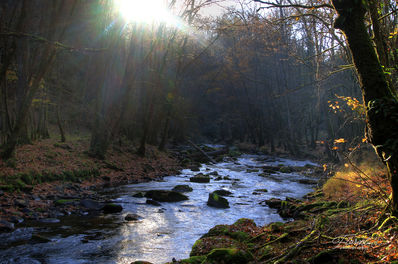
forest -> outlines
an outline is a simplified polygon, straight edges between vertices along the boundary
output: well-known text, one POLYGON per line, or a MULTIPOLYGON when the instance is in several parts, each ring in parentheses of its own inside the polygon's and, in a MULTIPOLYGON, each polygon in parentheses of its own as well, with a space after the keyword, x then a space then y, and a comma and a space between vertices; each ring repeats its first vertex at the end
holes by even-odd
POLYGON ((398 39, 398 3, 393 0, 46 0, 2 0, 0 4, 0 257, 2 263, 326 263, 398 263, 398 39))

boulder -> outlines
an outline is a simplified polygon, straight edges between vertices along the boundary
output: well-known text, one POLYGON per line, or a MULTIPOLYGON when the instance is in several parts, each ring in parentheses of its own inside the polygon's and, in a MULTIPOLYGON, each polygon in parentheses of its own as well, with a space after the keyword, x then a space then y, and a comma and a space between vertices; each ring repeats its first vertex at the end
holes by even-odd
POLYGON ((256 189, 253 191, 258 192, 268 192, 268 190, 266 189, 256 189))
POLYGON ((141 217, 139 215, 130 213, 131 214, 127 214, 125 217, 125 220, 128 221, 136 221, 140 219, 141 217))
POLYGON ((205 263, 220 263, 239 264, 243 264, 248 263, 254 259, 253 255, 248 251, 236 248, 216 248, 218 249, 213 249, 207 256, 204 262, 205 263))
POLYGON ((179 192, 189 192, 193 191, 192 187, 191 187, 188 185, 179 185, 175 186, 172 190, 172 191, 179 192))
POLYGON ((146 191, 145 197, 150 198, 156 201, 161 202, 175 202, 187 200, 189 199, 187 196, 179 192, 174 191, 158 190, 152 190, 147 192, 146 191))
POLYGON ((313 185, 318 183, 318 181, 310 179, 302 179, 298 180, 298 183, 308 185, 313 185))
POLYGON ((231 192, 227 190, 221 189, 222 190, 217 190, 213 192, 220 196, 228 196, 232 195, 232 192, 231 192))
POLYGON ((219 176, 218 172, 216 171, 212 171, 214 172, 211 172, 205 175, 212 176, 219 176))
POLYGON ((102 210, 105 214, 118 213, 122 211, 123 209, 123 207, 122 206, 117 204, 109 203, 110 204, 105 204, 102 208, 102 210))
POLYGON ((192 182, 203 183, 209 183, 210 181, 210 177, 208 176, 206 176, 202 174, 197 174, 199 175, 196 175, 190 178, 191 183, 192 182))
POLYGON ((160 203, 156 201, 151 199, 147 199, 146 202, 146 204, 148 204, 156 206, 161 206, 161 204, 160 203))
POLYGON ((143 261, 135 261, 130 264, 153 264, 151 262, 143 261))
POLYGON ((279 209, 282 208, 282 204, 283 200, 275 198, 271 198, 271 199, 265 201, 266 204, 271 208, 279 209))
POLYGON ((252 173, 259 172, 259 169, 247 169, 246 172, 248 173, 252 173))
POLYGON ((209 206, 219 208, 230 208, 228 200, 222 197, 215 192, 213 192, 209 194, 209 196, 207 204, 209 206))
POLYGON ((139 198, 144 198, 145 196, 146 195, 142 192, 137 192, 139 193, 134 193, 136 194, 132 195, 132 197, 139 198))

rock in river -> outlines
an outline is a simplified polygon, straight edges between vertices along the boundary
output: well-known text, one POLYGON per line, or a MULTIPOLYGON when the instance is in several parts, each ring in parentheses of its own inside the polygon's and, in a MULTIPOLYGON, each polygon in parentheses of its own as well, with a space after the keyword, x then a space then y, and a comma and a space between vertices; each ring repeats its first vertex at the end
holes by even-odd
POLYGON ((189 192, 193 191, 192 187, 191 187, 188 185, 179 185, 175 186, 172 190, 172 191, 179 192, 189 192))
POLYGON ((140 219, 141 217, 139 215, 135 214, 128 214, 125 216, 125 220, 128 221, 136 221, 140 219))
POLYGON ((0 220, 0 232, 9 232, 13 231, 15 227, 14 228, 14 224, 4 220, 0 220))
POLYGON ((228 196, 232 195, 232 192, 228 191, 229 190, 219 189, 221 190, 217 190, 213 192, 220 196, 228 196))
POLYGON ((215 192, 213 192, 209 194, 209 196, 207 204, 209 206, 219 208, 229 208, 229 204, 228 200, 222 197, 215 192))
POLYGON ((151 199, 147 199, 146 202, 146 204, 148 204, 156 206, 161 206, 161 204, 160 203, 156 201, 151 199))
POLYGON ((175 191, 157 190, 152 190, 147 192, 146 191, 145 197, 150 198, 156 201, 163 202, 175 202, 187 200, 189 199, 187 196, 181 193, 175 191))
POLYGON ((102 209, 102 210, 105 214, 116 213, 121 212, 123 209, 121 205, 120 205, 109 203, 110 204, 105 204, 102 209))
POLYGON ((210 181, 210 177, 206 175, 200 174, 198 174, 190 178, 191 183, 192 182, 203 183, 209 183, 210 181))

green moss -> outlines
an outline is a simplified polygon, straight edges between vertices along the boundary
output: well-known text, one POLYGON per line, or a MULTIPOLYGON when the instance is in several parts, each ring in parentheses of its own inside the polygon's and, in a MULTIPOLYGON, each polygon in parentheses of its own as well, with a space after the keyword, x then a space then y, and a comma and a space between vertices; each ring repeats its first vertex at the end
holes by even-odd
POLYGON ((249 225, 256 226, 255 222, 254 221, 254 220, 246 218, 241 218, 237 220, 233 225, 249 225))
POLYGON ((230 236, 230 237, 242 242, 247 240, 251 238, 251 236, 247 233, 240 231, 236 231, 238 232, 232 232, 226 235, 230 236))
POLYGON ((289 173, 293 172, 293 169, 290 167, 289 167, 284 166, 280 167, 279 171, 282 173, 289 173))
POLYGON ((187 259, 184 259, 179 261, 180 264, 200 264, 205 260, 206 256, 194 256, 187 259))
POLYGON ((202 242, 203 243, 202 239, 200 239, 196 241, 192 247, 190 255, 190 257, 196 256, 197 254, 198 251, 199 253, 202 246, 202 242))
POLYGON ((238 264, 242 264, 247 263, 255 258, 253 256, 250 252, 235 248, 216 248, 218 249, 213 249, 207 256, 204 262, 205 263, 221 263, 238 264))
POLYGON ((15 187, 13 185, 7 184, 9 185, 2 185, 0 186, 0 190, 8 192, 11 192, 15 190, 15 187))
POLYGON ((272 246, 268 245, 264 247, 263 247, 258 251, 258 255, 260 255, 259 261, 260 260, 264 260, 270 258, 272 256, 273 248, 272 246))
POLYGON ((61 200, 56 200, 55 203, 56 206, 59 206, 71 204, 79 200, 75 199, 59 199, 61 200))
POLYGON ((271 223, 269 226, 270 230, 273 232, 279 232, 284 229, 284 223, 280 222, 273 222, 275 223, 271 223))

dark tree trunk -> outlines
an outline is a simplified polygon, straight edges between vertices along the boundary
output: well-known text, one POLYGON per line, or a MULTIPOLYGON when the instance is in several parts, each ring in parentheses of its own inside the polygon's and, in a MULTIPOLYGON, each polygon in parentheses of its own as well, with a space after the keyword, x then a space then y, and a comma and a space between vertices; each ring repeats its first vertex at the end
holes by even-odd
POLYGON ((394 94, 390 89, 386 80, 381 64, 373 46, 364 23, 364 17, 366 10, 363 1, 343 0, 333 0, 333 4, 339 16, 335 22, 335 27, 342 30, 346 36, 354 61, 359 77, 364 102, 367 108, 366 115, 366 134, 368 140, 374 147, 376 152, 388 168, 389 178, 392 189, 392 194, 391 207, 393 214, 398 215, 398 110, 398 103, 394 94))
POLYGON ((59 129, 61 138, 61 142, 66 142, 66 139, 63 127, 62 121, 60 115, 59 107, 58 105, 56 110, 57 120, 57 125, 59 129))

